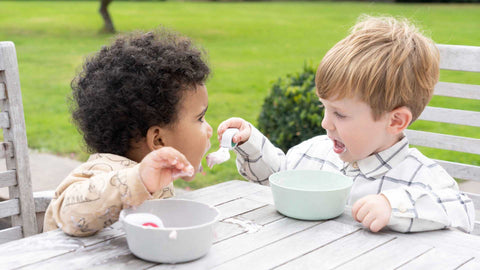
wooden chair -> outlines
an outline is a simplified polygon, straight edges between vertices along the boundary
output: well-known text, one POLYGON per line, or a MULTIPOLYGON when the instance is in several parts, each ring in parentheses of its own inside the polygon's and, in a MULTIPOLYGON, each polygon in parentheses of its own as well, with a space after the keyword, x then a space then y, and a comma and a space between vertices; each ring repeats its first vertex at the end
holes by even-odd
MULTIPOLYGON (((457 136, 410 129, 406 131, 410 143, 414 145, 423 146, 427 147, 480 155, 480 139, 476 138, 457 136)), ((480 72, 480 47, 471 46, 445 45, 437 44, 440 51, 440 69, 467 72, 480 72)), ((419 120, 424 120, 473 127, 473 129, 480 127, 480 111, 474 111, 444 108, 427 106, 419 118, 419 120)), ((480 85, 463 84, 448 82, 440 82, 436 85, 434 95, 452 98, 461 98, 475 100, 480 100, 480 85)), ((480 181, 480 166, 458 162, 454 162, 441 160, 436 161, 451 175, 455 178, 463 180, 480 181)), ((466 193, 473 200, 477 214, 480 207, 480 194, 466 193)), ((480 234, 480 222, 476 220, 474 234, 480 234)))
POLYGON ((32 191, 26 131, 20 86, 19 76, 15 48, 13 42, 0 42, 0 128, 3 129, 3 142, 0 142, 0 157, 5 160, 7 170, 0 173, 0 187, 9 187, 9 199, 0 203, 0 218, 11 217, 11 227, 0 231, 0 243, 6 242, 38 233, 36 217, 34 197, 32 191))

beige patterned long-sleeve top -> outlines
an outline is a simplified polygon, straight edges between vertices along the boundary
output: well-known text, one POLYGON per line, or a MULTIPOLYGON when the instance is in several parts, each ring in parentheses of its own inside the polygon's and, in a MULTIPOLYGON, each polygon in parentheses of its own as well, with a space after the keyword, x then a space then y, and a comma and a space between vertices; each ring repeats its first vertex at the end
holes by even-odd
POLYGON ((117 221, 121 209, 139 205, 146 200, 153 199, 166 198, 174 196, 174 188, 172 183, 160 191, 153 194, 148 192, 140 178, 138 163, 121 156, 110 154, 93 154, 86 162, 78 167, 67 176, 57 188, 54 196, 45 214, 44 231, 61 228, 65 233, 76 236, 87 236, 93 234, 117 221))

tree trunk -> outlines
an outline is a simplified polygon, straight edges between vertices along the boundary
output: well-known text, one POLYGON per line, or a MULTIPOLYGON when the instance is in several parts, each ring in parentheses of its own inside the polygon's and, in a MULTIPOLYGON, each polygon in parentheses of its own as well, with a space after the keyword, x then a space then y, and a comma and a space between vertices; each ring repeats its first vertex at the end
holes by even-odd
POLYGON ((102 30, 102 31, 110 33, 115 33, 115 29, 112 21, 108 12, 108 5, 114 0, 99 0, 102 2, 101 3, 99 11, 104 21, 104 26, 102 30))

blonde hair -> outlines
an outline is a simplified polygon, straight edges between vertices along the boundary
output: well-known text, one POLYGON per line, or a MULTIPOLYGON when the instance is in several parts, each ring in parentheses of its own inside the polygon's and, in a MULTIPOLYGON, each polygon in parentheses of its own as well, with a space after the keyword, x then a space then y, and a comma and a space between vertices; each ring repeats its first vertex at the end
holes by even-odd
POLYGON ((362 16, 355 26, 351 29, 351 34, 339 42, 329 50, 318 67, 315 79, 318 97, 326 99, 358 98, 371 106, 374 119, 378 120, 383 113, 388 112, 402 106, 408 107, 412 113, 412 122, 416 120, 432 97, 434 86, 438 82, 439 72, 439 52, 433 41, 425 36, 413 25, 405 19, 397 19, 390 17, 378 17, 362 16))

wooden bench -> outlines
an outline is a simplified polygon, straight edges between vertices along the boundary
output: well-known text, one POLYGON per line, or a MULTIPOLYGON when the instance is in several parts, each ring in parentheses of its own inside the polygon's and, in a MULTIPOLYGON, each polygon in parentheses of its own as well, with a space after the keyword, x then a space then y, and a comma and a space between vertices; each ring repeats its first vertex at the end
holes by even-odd
MULTIPOLYGON (((459 152, 480 155, 480 139, 476 138, 466 137, 462 134, 451 135, 425 131, 408 129, 406 132, 410 143, 414 145, 459 152)), ((440 51, 440 69, 467 72, 480 72, 480 47, 471 46, 447 45, 437 44, 440 51)), ((479 111, 464 110, 427 106, 419 118, 419 120, 424 120, 472 127, 470 129, 480 128, 480 106, 476 107, 479 111)), ((442 77, 441 75, 440 82, 436 85, 434 95, 452 98, 460 98, 480 101, 480 85, 465 84, 450 82, 442 82, 442 77)), ((441 160, 435 160, 451 175, 457 179, 471 181, 480 181, 480 166, 471 164, 441 160)), ((465 192, 473 200, 477 213, 480 208, 480 194, 475 194, 465 192)), ((480 235, 480 222, 476 221, 474 233, 480 235)))
POLYGON ((5 242, 36 234, 40 231, 42 226, 37 226, 37 213, 44 213, 52 196, 52 192, 46 192, 38 193, 38 197, 34 198, 31 181, 27 139, 17 61, 15 47, 12 42, 0 42, 0 127, 3 131, 3 142, 0 142, 0 160, 4 160, 6 164, 6 170, 0 172, 0 188, 9 188, 9 199, 0 202, 0 218, 11 218, 10 227, 0 230, 0 244, 5 242))

